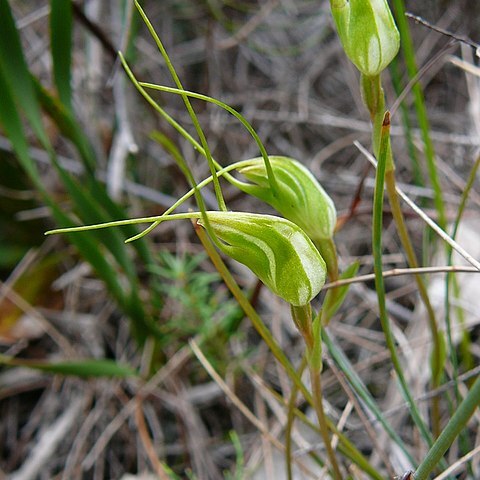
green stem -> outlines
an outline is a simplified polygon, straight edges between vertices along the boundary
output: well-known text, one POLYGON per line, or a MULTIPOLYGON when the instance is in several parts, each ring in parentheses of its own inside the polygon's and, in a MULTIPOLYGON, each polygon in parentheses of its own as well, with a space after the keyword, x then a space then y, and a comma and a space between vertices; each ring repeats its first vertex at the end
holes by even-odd
MULTIPOLYGON (((287 476, 287 480, 293 480, 292 459, 292 430, 296 415, 295 406, 298 390, 297 385, 293 383, 287 407, 287 422, 285 426, 285 457, 287 476)), ((304 354, 300 367, 298 369, 298 375, 300 378, 307 364, 307 358, 304 354)))
POLYGON ((307 402, 314 406, 312 396, 306 387, 290 362, 254 308, 245 296, 209 239, 205 231, 200 226, 195 226, 195 230, 199 238, 218 272, 229 289, 265 343, 282 366, 297 387, 302 393, 307 402))
POLYGON ((362 74, 360 80, 361 92, 363 100, 369 112, 373 127, 373 148, 375 157, 378 157, 380 141, 380 135, 385 109, 385 98, 383 89, 381 83, 381 76, 369 77, 362 74))
MULTIPOLYGON (((443 368, 443 350, 439 331, 434 310, 431 304, 425 284, 421 275, 414 275, 417 285, 419 294, 426 308, 430 331, 432 339, 431 378, 432 389, 437 388, 440 384, 443 368)), ((394 169, 390 168, 385 172, 385 183, 388 197, 392 213, 401 242, 410 268, 418 268, 418 263, 410 237, 406 225, 396 190, 396 186, 394 169)), ((440 431, 440 414, 439 403, 440 399, 438 396, 434 396, 431 401, 431 413, 433 434, 436 438, 440 431)))
POLYGON ((383 206, 385 174, 388 156, 391 156, 390 135, 390 116, 388 110, 384 116, 384 120, 382 126, 380 140, 378 162, 376 173, 374 197, 373 223, 372 244, 374 260, 375 284, 377 295, 380 320, 393 366, 398 378, 402 392, 407 402, 413 419, 423 437, 430 446, 433 441, 419 412, 408 388, 401 366, 396 349, 394 337, 390 325, 386 308, 385 289, 384 281, 382 273, 382 240, 383 206))
MULTIPOLYGON (((389 146, 385 163, 385 183, 388 197, 398 234, 407 258, 410 268, 418 268, 418 262, 404 218, 396 189, 395 170, 393 155, 389 146)), ((384 94, 381 84, 380 77, 368 77, 362 76, 362 94, 372 119, 373 127, 372 138, 374 152, 378 159, 380 153, 381 135, 385 104, 384 94), (380 108, 383 110, 374 110, 380 108)), ((439 386, 443 369, 442 345, 434 310, 431 304, 423 278, 419 275, 414 275, 420 296, 426 308, 433 345, 431 364, 431 377, 432 389, 439 386)), ((438 435, 440 428, 439 398, 435 396, 432 400, 431 407, 431 414, 434 437, 438 435)))
POLYGON ((321 371, 310 367, 310 374, 312 386, 313 399, 318 420, 321 434, 327 453, 333 472, 333 478, 337 480, 342 480, 342 475, 339 468, 335 453, 332 447, 328 429, 327 421, 323 406, 323 397, 321 381, 321 371))
POLYGON ((322 368, 321 361, 321 331, 317 330, 322 328, 318 317, 314 326, 312 320, 312 310, 310 304, 302 306, 297 306, 291 305, 291 312, 293 320, 299 331, 302 335, 306 343, 308 363, 311 380, 314 407, 317 415, 320 431, 333 472, 333 475, 336 480, 341 480, 342 478, 335 454, 331 444, 331 440, 329 435, 327 419, 323 407, 323 397, 321 383, 321 372, 322 368))
POLYGON ((308 352, 312 350, 314 346, 314 335, 312 327, 312 315, 311 304, 306 304, 308 305, 298 306, 290 305, 291 309, 291 314, 295 325, 303 337, 307 347, 308 352))
POLYGON ((469 392, 457 409, 453 416, 448 423, 418 468, 415 474, 415 480, 426 480, 434 468, 439 464, 447 450, 465 426, 477 407, 480 405, 480 376, 478 376, 469 392))
MULTIPOLYGON (((196 131, 206 155, 207 160, 213 179, 214 189, 219 207, 219 209, 225 211, 227 210, 219 182, 215 175, 215 166, 206 138, 193 108, 187 95, 182 93, 182 98, 194 125, 196 131)), ((176 85, 180 90, 184 90, 181 82, 162 42, 137 0, 135 0, 135 5, 145 23, 157 46, 176 85)), ((208 219, 204 219, 207 223, 208 226, 208 219)), ((201 205, 199 205, 202 211, 201 205)))

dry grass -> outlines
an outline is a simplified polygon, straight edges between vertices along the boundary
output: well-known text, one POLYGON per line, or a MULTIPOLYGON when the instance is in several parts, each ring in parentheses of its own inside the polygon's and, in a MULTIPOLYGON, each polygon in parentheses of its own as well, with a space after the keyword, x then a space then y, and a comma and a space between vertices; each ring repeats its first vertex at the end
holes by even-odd
MULTIPOLYGON (((172 326, 156 372, 149 380, 84 379, 56 376, 17 367, 0 370, 0 477, 14 480, 45 479, 121 479, 124 475, 151 472, 154 478, 168 478, 165 463, 184 479, 190 469, 198 479, 222 479, 229 470, 234 478, 281 479, 284 474, 284 430, 291 383, 245 319, 235 334, 203 347, 196 343, 203 325, 193 322, 179 299, 169 298, 162 307, 150 306, 162 323, 175 318, 188 324, 172 326), (243 466, 228 434, 235 430, 244 456, 243 466)), ((361 264, 360 274, 372 273, 371 212, 374 173, 364 155, 352 143, 356 140, 369 148, 370 122, 359 97, 357 74, 344 56, 332 28, 327 1, 232 2, 243 9, 225 6, 219 22, 205 2, 171 1, 145 2, 144 8, 161 37, 187 89, 214 96, 241 111, 257 130, 269 153, 294 157, 309 165, 335 201, 343 226, 336 236, 342 268, 357 258, 361 264), (231 33, 224 27, 232 21, 231 33)), ((143 371, 150 358, 149 343, 139 350, 129 331, 129 324, 104 287, 62 238, 39 240, 31 234, 31 249, 13 269, 3 268, 0 296, 0 325, 12 303, 23 312, 13 327, 2 333, 1 353, 35 359, 111 358, 143 371), (15 290, 15 279, 31 270, 53 251, 61 256, 59 269, 34 298, 15 290)), ((127 81, 117 81, 123 75, 114 59, 77 15, 75 25, 73 85, 75 108, 98 153, 98 173, 114 196, 126 205, 132 216, 159 214, 188 188, 171 157, 147 136, 157 128, 174 140, 200 180, 208 174, 206 164, 171 128, 159 121, 127 81)), ((457 46, 422 77, 449 220, 454 218, 469 170, 480 146, 480 81, 470 49, 457 46)), ((371 280, 353 284, 344 306, 333 320, 328 332, 352 363, 418 462, 427 451, 413 429, 392 373, 377 316, 376 297, 371 280)), ((443 421, 448 419, 447 382, 438 393, 429 391, 428 372, 429 333, 411 276, 388 277, 388 306, 404 368, 421 411, 426 412, 430 395, 442 394, 443 421)), ((386 479, 407 471, 411 466, 365 409, 328 356, 324 374, 326 412, 386 479)), ((258 155, 255 143, 234 119, 213 105, 193 102, 215 157, 224 164, 258 155)), ((12 2, 29 64, 47 86, 51 81, 48 41, 48 11, 43 2, 12 2)), ((304 345, 292 325, 286 306, 262 288, 255 304, 293 364, 300 364, 304 345)), ((478 35, 478 15, 471 14, 471 2, 461 0, 453 2, 431 2, 421 7, 410 1, 412 11, 451 31, 473 36, 478 35)), ((393 121, 394 148, 397 158, 397 173, 402 189, 433 218, 430 188, 413 186, 411 167, 399 114, 393 121)), ((293 430, 295 478, 327 478, 307 453, 322 449, 318 435, 297 421, 293 430)), ((139 79, 170 85, 168 74, 145 28, 140 24, 133 67, 139 79)), ((202 251, 189 223, 161 226, 150 236, 153 252, 168 250, 177 254, 202 251)), ((116 49, 124 39, 118 2, 90 1, 81 7, 116 49)), ((459 277, 463 296, 458 301, 473 339, 478 338, 479 304, 476 275, 459 277)), ((40 216, 39 233, 49 226, 47 211, 28 208, 13 212, 4 207, 13 197, 7 183, 0 191, 0 210, 9 215, 0 228, 11 222, 20 232, 30 228, 30 219, 40 216)), ((460 244, 476 258, 480 258, 478 228, 480 193, 476 185, 471 194, 460 244)), ((440 50, 448 39, 412 23, 420 66, 440 50)), ((405 211, 412 236, 427 265, 446 265, 436 254, 440 242, 422 246, 423 222, 405 205, 405 211)), ((385 270, 407 267, 387 209, 385 219, 385 270)), ((158 99, 183 126, 192 125, 179 97, 162 94, 158 99)), ((225 194, 230 209, 259 211, 265 209, 226 185, 225 194)), ((49 134, 69 170, 79 167, 71 149, 52 124, 49 134)), ((32 155, 40 163, 45 183, 52 192, 59 188, 42 150, 32 144, 32 155)), ((444 275, 435 275, 430 287, 440 317, 443 306, 444 275)), ((461 391, 477 369, 480 350, 474 341, 469 347, 474 363, 462 378, 461 391)), ((231 265, 242 286, 253 289, 255 281, 246 271, 231 265)), ((221 282, 213 282, 211 294, 220 303, 230 301, 221 282)), ((478 456, 473 458, 473 477, 460 466, 456 478, 479 478, 478 456)), ((10 145, 0 135, 0 152, 7 158, 10 145)), ((396 100, 390 83, 386 81, 388 104, 396 100)), ((455 447, 449 451, 448 464, 459 460, 455 447)), ((213 267, 203 260, 197 268, 210 273, 213 267)), ((416 137, 417 153, 423 166, 422 145, 416 137)), ((352 466, 353 479, 368 478, 352 466)), ((297 407, 306 410, 304 399, 297 398, 297 407)), ((206 194, 207 205, 214 206, 213 195, 206 194)), ((13 246, 15 237, 1 240, 13 246)), ((148 303, 150 291, 140 292, 148 303)))

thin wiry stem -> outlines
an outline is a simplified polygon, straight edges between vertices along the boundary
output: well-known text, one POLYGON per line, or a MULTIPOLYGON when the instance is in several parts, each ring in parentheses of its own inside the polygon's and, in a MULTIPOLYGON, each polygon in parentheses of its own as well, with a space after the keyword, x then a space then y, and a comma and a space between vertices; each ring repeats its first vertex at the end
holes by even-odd
MULTIPOLYGON (((474 267, 464 266, 459 265, 455 266, 446 265, 448 266, 425 267, 411 268, 397 268, 381 272, 384 278, 407 275, 426 274, 450 273, 454 272, 473 273, 479 273, 478 269, 474 267)), ((321 290, 325 290, 355 283, 368 282, 375 279, 375 274, 372 273, 355 277, 353 278, 343 279, 325 284, 321 290)))

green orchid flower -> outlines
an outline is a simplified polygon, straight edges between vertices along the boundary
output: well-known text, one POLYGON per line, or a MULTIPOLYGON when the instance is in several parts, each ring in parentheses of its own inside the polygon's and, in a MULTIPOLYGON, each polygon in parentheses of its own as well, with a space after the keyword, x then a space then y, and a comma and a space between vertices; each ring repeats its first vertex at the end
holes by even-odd
POLYGON ((268 156, 275 176, 277 188, 274 192, 270 186, 263 158, 259 157, 251 160, 247 166, 242 167, 236 170, 246 177, 251 183, 236 183, 241 190, 258 198, 272 206, 284 217, 301 227, 313 241, 317 241, 332 238, 336 222, 336 212, 334 203, 310 171, 299 162, 291 158, 280 156, 268 156))
POLYGON ((236 181, 232 182, 241 190, 260 199, 275 208, 280 214, 300 227, 312 240, 326 262, 331 280, 336 280, 338 276, 337 254, 333 238, 336 221, 336 210, 332 200, 309 170, 299 162, 291 158, 280 156, 269 156, 271 167, 275 176, 275 190, 271 187, 263 158, 256 158, 249 160, 247 164, 238 168, 237 171, 246 177, 251 183, 236 181))
POLYGON ((399 50, 400 42, 400 36, 388 4, 386 0, 330 0, 332 13, 341 42, 347 55, 362 74, 371 77, 377 76, 388 66, 399 50))
MULTIPOLYGON (((208 220, 211 228, 216 237, 217 247, 227 255, 245 265, 271 290, 292 305, 297 306, 307 305, 320 291, 325 282, 326 274, 326 265, 321 255, 310 239, 300 227, 288 220, 276 216, 238 212, 207 212, 208 220)), ((197 222, 204 227, 201 217, 197 222)))

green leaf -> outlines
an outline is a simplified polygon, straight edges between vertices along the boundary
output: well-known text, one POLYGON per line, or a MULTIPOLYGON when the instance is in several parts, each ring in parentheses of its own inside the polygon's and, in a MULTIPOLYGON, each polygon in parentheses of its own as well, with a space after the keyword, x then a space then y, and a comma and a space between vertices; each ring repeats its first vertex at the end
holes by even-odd
POLYGON ((72 112, 71 74, 70 75, 71 65, 72 31, 72 6, 70 0, 51 0, 50 5, 50 34, 51 51, 53 63, 53 71, 55 83, 59 97, 65 107, 72 112))
POLYGON ((119 364, 114 361, 105 359, 90 359, 74 361, 56 362, 47 362, 38 360, 26 360, 0 355, 0 363, 5 365, 14 366, 25 367, 43 371, 50 373, 64 375, 71 375, 79 377, 113 377, 122 378, 134 376, 138 376, 138 373, 126 365, 119 364))
MULTIPOLYGON (((94 170, 97 162, 95 152, 83 132, 82 127, 71 113, 65 109, 61 103, 54 97, 33 77, 34 86, 41 105, 60 129, 61 133, 72 142, 78 151, 86 170, 87 179, 82 187, 87 187, 91 200, 86 212, 97 215, 96 220, 92 219, 82 218, 86 223, 92 221, 97 222, 110 220, 114 218, 126 218, 125 210, 110 198, 104 186, 97 180, 94 170)), ((153 264, 153 258, 144 240, 133 243, 135 248, 145 264, 153 264)), ((134 226, 128 225, 124 227, 125 235, 131 237, 138 233, 134 226)), ((121 251, 126 251, 121 237, 121 251)), ((114 243, 120 249, 118 241, 114 243)), ((56 166, 61 170, 61 164, 56 166)))
POLYGON ((380 408, 351 363, 341 349, 337 347, 327 333, 326 329, 322 329, 322 338, 326 345, 330 354, 340 369, 345 375, 353 390, 362 400, 375 417, 383 427, 390 437, 398 446, 412 465, 414 462, 413 458, 400 437, 384 416, 380 408))
POLYGON ((26 63, 18 33, 16 29, 14 20, 7 0, 0 0, 0 59, 1 57, 0 67, 3 71, 5 80, 8 84, 15 103, 21 106, 22 109, 31 124, 32 128, 42 144, 51 153, 51 146, 41 120, 41 113, 28 68, 26 63))

